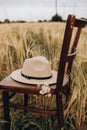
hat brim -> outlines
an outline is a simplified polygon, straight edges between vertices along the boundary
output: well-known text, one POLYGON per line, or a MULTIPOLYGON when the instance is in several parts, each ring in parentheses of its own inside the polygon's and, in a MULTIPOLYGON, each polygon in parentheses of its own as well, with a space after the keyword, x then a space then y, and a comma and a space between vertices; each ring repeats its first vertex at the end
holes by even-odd
POLYGON ((42 80, 43 79, 28 79, 22 76, 21 73, 22 69, 18 69, 18 70, 12 72, 11 74, 11 78, 16 81, 22 83, 27 84, 36 85, 47 84, 52 85, 56 84, 57 78, 57 71, 52 70, 52 77, 51 78, 42 80))

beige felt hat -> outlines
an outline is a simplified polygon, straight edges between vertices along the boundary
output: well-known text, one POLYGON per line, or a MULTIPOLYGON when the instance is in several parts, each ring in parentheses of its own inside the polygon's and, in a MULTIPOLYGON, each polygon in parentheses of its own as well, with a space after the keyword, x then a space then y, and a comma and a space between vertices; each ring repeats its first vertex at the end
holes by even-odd
POLYGON ((52 84, 56 84, 57 78, 57 72, 53 70, 51 70, 51 65, 47 59, 43 56, 39 56, 31 58, 25 60, 23 66, 23 68, 22 69, 18 69, 18 70, 12 72, 11 77, 13 80, 23 83, 27 84, 38 85, 43 84, 47 84, 51 85, 52 84))

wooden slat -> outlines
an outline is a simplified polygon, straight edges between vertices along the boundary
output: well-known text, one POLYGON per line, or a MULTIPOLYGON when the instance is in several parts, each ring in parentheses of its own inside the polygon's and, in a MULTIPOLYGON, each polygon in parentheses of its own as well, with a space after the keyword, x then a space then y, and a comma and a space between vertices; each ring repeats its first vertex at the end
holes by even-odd
POLYGON ((83 19, 76 19, 74 26, 77 27, 83 28, 84 27, 87 25, 87 20, 83 19))
POLYGON ((10 103, 9 106, 15 108, 26 110, 30 112, 38 113, 43 114, 48 114, 55 115, 56 114, 56 110, 48 110, 35 108, 30 107, 26 107, 22 105, 17 104, 19 105, 10 103))
POLYGON ((72 61, 75 57, 77 53, 77 49, 76 51, 72 53, 67 56, 67 62, 70 61, 72 61))

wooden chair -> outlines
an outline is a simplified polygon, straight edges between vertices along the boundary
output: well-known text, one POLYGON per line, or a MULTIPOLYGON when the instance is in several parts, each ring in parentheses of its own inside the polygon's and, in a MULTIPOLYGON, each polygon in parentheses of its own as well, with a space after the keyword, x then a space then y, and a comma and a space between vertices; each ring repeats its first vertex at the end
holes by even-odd
POLYGON ((84 28, 86 26, 87 22, 87 21, 86 21, 82 19, 75 19, 77 18, 73 15, 69 15, 67 21, 64 37, 63 42, 60 58, 60 60, 58 70, 57 82, 56 89, 56 96, 57 112, 58 119, 60 126, 60 128, 64 127, 64 115, 63 111, 62 98, 62 93, 65 93, 66 97, 67 97, 67 99, 70 94, 70 86, 71 80, 70 76, 71 72, 74 59, 77 53, 77 47, 81 32, 82 28, 84 28), (69 76, 69 80, 67 84, 68 85, 63 86, 63 84, 65 73, 65 69, 68 76, 69 76), (73 40, 73 44, 71 45, 70 46, 73 34, 74 28, 78 29, 76 31, 76 33, 73 40))
MULTIPOLYGON (((59 65, 58 67, 58 71, 56 87, 54 85, 51 89, 51 94, 56 95, 56 105, 57 109, 55 110, 49 110, 39 109, 28 107, 28 94, 34 94, 39 95, 40 88, 35 86, 19 83, 15 81, 10 78, 10 75, 8 76, 0 82, 0 87, 3 91, 3 103, 4 115, 4 119, 8 121, 9 123, 5 123, 5 128, 6 130, 10 130, 10 113, 9 115, 10 109, 9 107, 15 107, 20 109, 24 109, 24 110, 38 113, 43 114, 49 114, 53 115, 57 114, 58 120, 58 121, 60 128, 63 128, 64 126, 64 114, 63 110, 62 95, 63 93, 68 101, 70 94, 70 81, 71 83, 70 75, 73 63, 73 61, 77 53, 77 46, 81 32, 82 28, 84 28, 86 26, 87 22, 87 21, 86 21, 82 19, 75 19, 77 18, 73 15, 69 15, 67 19, 65 32, 63 41, 62 48, 61 52, 59 65), (24 95, 24 105, 10 104, 9 99, 9 94, 10 92, 17 93, 23 93, 24 95), (73 30, 75 26, 77 29, 77 31, 71 48, 71 45, 70 46, 73 30), (65 75, 65 71, 66 69, 66 73, 65 75), (71 49, 71 52, 70 50, 71 49)), ((11 99, 11 96, 10 97, 11 99)))

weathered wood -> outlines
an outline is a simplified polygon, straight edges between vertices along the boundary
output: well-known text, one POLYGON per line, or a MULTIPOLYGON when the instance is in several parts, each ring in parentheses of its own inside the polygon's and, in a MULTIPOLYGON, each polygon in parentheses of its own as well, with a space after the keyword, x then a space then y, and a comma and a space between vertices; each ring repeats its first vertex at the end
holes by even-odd
POLYGON ((5 91, 3 91, 3 105, 4 117, 5 121, 8 121, 6 122, 5 123, 5 130, 10 130, 10 116, 9 111, 10 113, 9 108, 9 93, 5 91))

